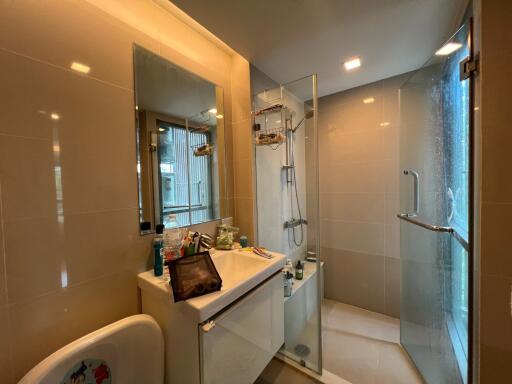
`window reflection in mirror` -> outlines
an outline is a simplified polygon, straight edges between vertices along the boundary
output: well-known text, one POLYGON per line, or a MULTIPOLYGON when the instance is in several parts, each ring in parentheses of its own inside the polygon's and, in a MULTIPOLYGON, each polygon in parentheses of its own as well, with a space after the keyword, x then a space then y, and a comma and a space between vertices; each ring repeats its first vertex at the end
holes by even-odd
POLYGON ((137 165, 140 219, 141 233, 152 232, 157 224, 171 225, 170 215, 176 215, 179 226, 187 226, 215 220, 223 217, 225 194, 224 179, 224 141, 223 89, 138 46, 134 46, 135 105, 137 132, 137 165))

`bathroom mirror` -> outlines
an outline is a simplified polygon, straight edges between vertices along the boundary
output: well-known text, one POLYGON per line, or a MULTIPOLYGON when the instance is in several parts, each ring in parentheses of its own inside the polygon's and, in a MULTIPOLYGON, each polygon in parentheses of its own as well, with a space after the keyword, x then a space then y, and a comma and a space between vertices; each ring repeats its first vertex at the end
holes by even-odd
POLYGON ((224 134, 223 89, 145 49, 134 45, 135 109, 136 125, 138 191, 139 197, 140 229, 142 234, 154 232, 156 224, 163 224, 167 227, 172 226, 175 221, 170 220, 170 215, 175 215, 180 227, 221 219, 225 207, 224 134))

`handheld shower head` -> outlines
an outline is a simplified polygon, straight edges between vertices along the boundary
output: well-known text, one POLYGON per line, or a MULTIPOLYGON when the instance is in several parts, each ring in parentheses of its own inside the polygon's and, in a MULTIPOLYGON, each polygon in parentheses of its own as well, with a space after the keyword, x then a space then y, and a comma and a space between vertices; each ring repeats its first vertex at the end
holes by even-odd
POLYGON ((312 109, 308 111, 295 127, 290 130, 294 133, 303 123, 304 123, 306 119, 309 119, 313 117, 315 112, 314 109, 312 109))

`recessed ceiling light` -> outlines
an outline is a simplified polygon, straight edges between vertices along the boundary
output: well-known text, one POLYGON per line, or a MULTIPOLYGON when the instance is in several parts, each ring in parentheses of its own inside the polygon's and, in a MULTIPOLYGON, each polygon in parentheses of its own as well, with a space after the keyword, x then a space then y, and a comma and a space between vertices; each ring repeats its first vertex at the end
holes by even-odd
POLYGON ((370 104, 374 102, 376 100, 374 99, 376 98, 371 97, 363 99, 363 103, 366 104, 370 104))
POLYGON ((359 57, 355 57, 357 58, 354 58, 344 62, 344 66, 347 71, 349 71, 357 68, 361 66, 361 61, 359 57))
POLYGON ((162 132, 166 130, 163 128, 159 128, 159 132, 160 131, 162 132))
POLYGON ((222 119, 223 117, 223 115, 221 114, 217 114, 216 117, 218 119, 222 119))
POLYGON ((71 67, 72 70, 82 73, 87 74, 89 73, 91 68, 88 66, 84 64, 77 62, 73 62, 70 67, 71 67))
POLYGON ((212 114, 217 114, 217 109, 215 108, 213 108, 208 111, 208 112, 212 114))
POLYGON ((52 113, 50 116, 52 120, 58 120, 60 119, 60 115, 56 113, 52 113))
POLYGON ((381 122, 380 125, 382 127, 388 126, 391 124, 388 122, 381 122))
POLYGON ((462 45, 463 44, 450 42, 446 44, 437 51, 436 52, 435 54, 439 56, 445 56, 450 54, 462 47, 462 45))
POLYGON ((138 105, 137 106, 136 104, 135 109, 138 110, 138 105))

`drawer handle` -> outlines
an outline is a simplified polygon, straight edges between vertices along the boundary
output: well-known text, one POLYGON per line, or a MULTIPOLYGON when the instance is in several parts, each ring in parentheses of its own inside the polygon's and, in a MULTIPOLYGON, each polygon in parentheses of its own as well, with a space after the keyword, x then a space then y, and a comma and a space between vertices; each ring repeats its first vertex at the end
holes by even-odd
POLYGON ((207 333, 211 331, 215 326, 216 325, 214 321, 209 321, 202 325, 202 328, 203 332, 207 333))

